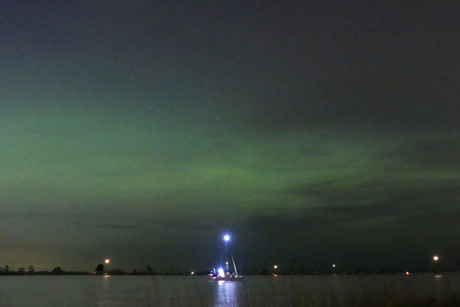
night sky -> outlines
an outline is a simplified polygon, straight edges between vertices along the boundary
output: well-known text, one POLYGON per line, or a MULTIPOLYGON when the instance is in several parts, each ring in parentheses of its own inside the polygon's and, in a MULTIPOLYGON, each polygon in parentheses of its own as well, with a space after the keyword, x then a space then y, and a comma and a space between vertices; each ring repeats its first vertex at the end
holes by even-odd
POLYGON ((259 0, 208 1, 98 0, 61 1, 5 0, 0 2, 0 266, 9 265, 12 270, 33 264, 38 271, 60 266, 65 270, 91 270, 106 258, 112 259, 109 269, 118 268, 129 271, 150 265, 155 271, 165 272, 210 270, 219 262, 224 232, 232 234, 230 247, 241 270, 259 270, 277 263, 280 270, 329 270, 334 262, 339 270, 395 269, 406 270, 460 269, 460 7, 458 1, 281 1, 259 0), (431 260, 434 254, 441 258, 435 265, 431 260))

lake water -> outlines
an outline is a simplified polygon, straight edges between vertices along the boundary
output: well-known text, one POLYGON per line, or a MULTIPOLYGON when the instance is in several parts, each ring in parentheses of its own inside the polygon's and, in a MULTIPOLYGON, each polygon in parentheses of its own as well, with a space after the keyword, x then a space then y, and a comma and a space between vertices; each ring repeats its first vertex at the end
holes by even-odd
POLYGON ((399 301, 411 301, 416 307, 419 300, 460 300, 460 274, 452 273, 439 276, 431 274, 391 275, 363 275, 347 276, 343 275, 313 276, 247 276, 240 282, 222 282, 210 281, 207 276, 33 276, 0 276, 0 306, 26 306, 30 307, 57 306, 322 306, 398 306, 399 301))

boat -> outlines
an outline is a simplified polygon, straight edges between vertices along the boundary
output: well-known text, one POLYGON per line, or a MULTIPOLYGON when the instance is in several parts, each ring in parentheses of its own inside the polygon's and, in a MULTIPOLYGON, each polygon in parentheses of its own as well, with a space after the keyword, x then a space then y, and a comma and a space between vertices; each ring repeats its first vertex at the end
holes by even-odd
POLYGON ((225 270, 223 266, 223 265, 216 270, 214 267, 213 269, 209 275, 211 276, 212 280, 221 281, 237 281, 242 280, 243 276, 238 274, 238 271, 235 263, 234 258, 232 253, 230 253, 231 258, 233 267, 233 271, 232 272, 229 268, 228 256, 227 251, 227 243, 230 239, 229 235, 225 235, 224 237, 225 245, 225 249, 224 256, 227 260, 225 263, 225 270))
POLYGON ((242 279, 244 277, 241 275, 239 275, 234 260, 233 255, 231 255, 234 271, 230 271, 228 268, 225 270, 222 268, 218 268, 217 270, 214 268, 211 274, 212 280, 221 281, 238 281, 242 279))

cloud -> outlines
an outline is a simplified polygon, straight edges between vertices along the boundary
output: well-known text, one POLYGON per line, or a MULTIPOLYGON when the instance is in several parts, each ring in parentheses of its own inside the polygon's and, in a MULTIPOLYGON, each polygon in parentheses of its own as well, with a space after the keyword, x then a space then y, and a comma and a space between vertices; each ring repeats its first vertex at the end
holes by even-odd
POLYGON ((426 169, 446 169, 453 170, 458 168, 460 164, 460 142, 458 141, 459 137, 456 133, 452 133, 452 135, 447 134, 436 139, 431 138, 414 140, 410 140, 403 146, 402 146, 398 155, 408 163, 415 164, 419 167, 426 169))

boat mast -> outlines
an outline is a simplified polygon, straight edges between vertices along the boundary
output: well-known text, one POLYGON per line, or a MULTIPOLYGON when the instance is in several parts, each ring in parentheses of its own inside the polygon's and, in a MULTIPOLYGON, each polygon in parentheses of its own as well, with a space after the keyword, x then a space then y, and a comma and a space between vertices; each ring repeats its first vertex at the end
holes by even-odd
POLYGON ((227 271, 228 269, 228 257, 227 248, 228 242, 230 239, 230 237, 227 233, 225 236, 224 234, 225 247, 224 252, 225 264, 227 271))
POLYGON ((236 275, 237 277, 238 275, 238 274, 235 262, 233 256, 233 254, 231 254, 231 256, 234 268, 236 275))

